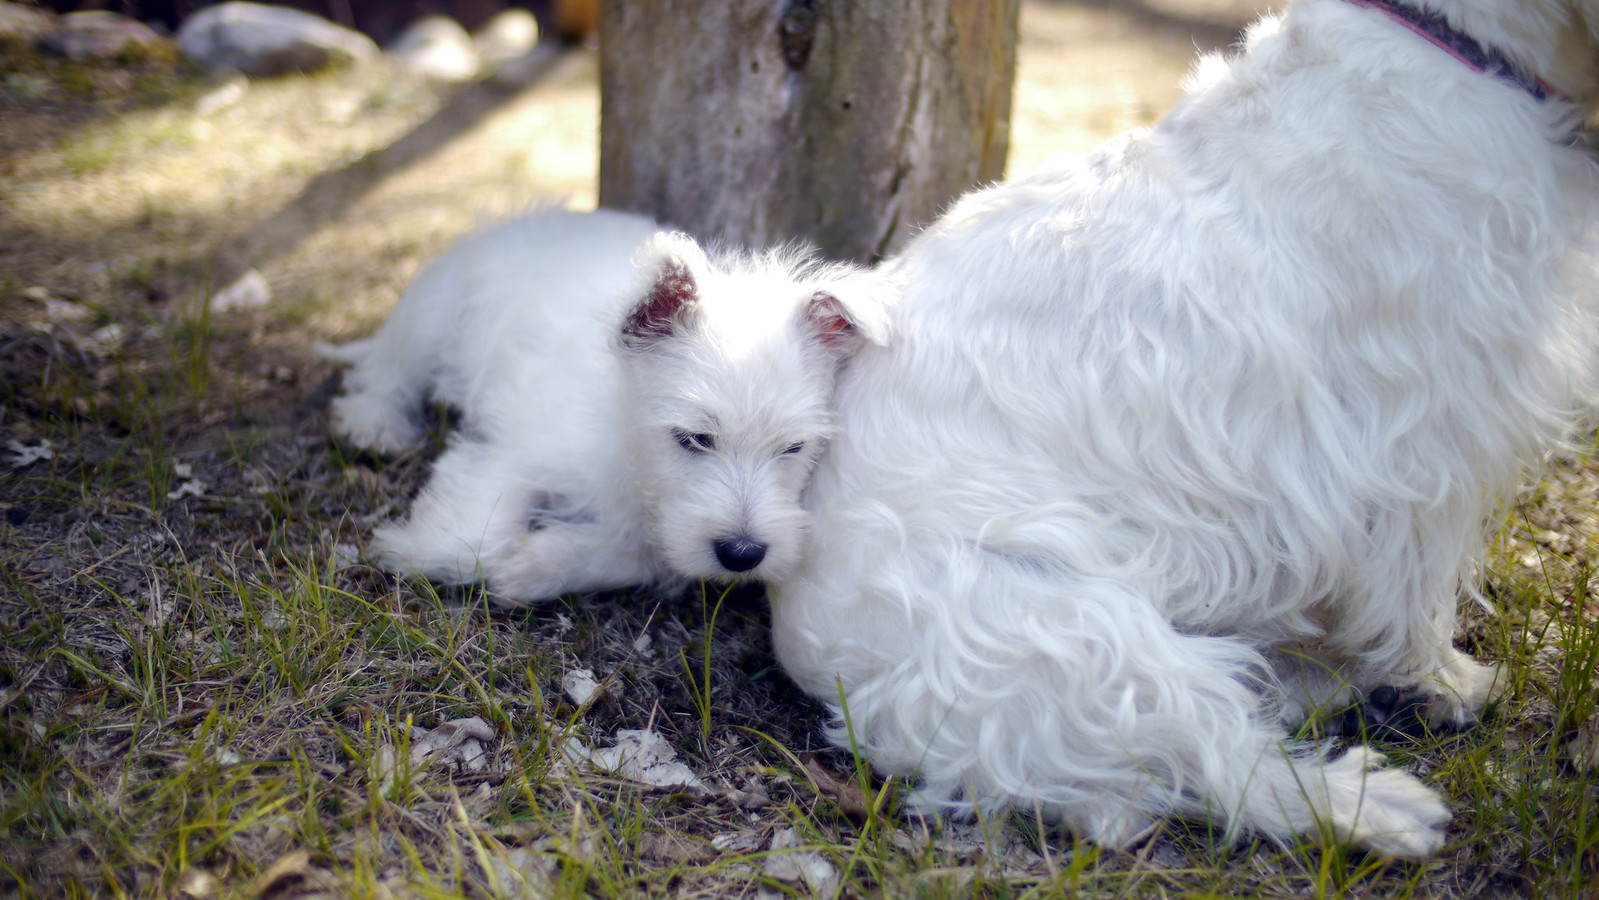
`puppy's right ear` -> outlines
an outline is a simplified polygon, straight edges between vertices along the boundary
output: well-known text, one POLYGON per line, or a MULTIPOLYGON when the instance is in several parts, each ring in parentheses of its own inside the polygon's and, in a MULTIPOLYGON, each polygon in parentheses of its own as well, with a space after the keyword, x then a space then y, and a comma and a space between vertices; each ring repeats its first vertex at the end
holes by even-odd
POLYGON ((662 233, 653 238, 640 253, 637 262, 640 269, 650 274, 646 291, 624 321, 620 335, 621 345, 627 350, 644 351, 676 333, 688 322, 699 304, 699 287, 695 272, 702 267, 705 259, 703 251, 690 236, 680 233, 662 233))

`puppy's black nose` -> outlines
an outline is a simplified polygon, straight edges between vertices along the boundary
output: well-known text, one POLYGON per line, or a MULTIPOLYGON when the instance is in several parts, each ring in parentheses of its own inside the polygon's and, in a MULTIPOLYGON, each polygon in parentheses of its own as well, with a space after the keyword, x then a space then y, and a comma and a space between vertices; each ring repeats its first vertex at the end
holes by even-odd
POLYGON ((720 564, 726 569, 733 572, 747 572, 759 565, 764 558, 768 545, 745 538, 717 539, 713 544, 716 556, 720 564))

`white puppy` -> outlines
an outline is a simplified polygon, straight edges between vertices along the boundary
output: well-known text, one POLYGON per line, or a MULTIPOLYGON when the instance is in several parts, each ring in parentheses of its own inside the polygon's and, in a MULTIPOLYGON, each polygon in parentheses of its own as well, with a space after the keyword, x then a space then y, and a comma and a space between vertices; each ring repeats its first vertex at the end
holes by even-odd
POLYGON ((405 521, 378 529, 373 546, 386 568, 449 583, 484 579, 495 593, 517 601, 683 578, 775 578, 794 567, 809 524, 799 495, 833 430, 830 400, 838 367, 872 329, 866 276, 850 266, 824 265, 799 250, 707 256, 693 240, 637 216, 603 211, 590 214, 545 211, 471 235, 422 272, 377 336, 323 351, 353 366, 333 407, 333 430, 356 445, 391 454, 415 445, 424 434, 417 417, 428 395, 460 410, 463 420, 405 521))
POLYGON ((1594 386, 1596 342, 1592 256, 1596 166, 1571 138, 1580 103, 1594 90, 1596 0, 1426 0, 1454 30, 1431 41, 1403 22, 1411 11, 1346 0, 1298 0, 1256 25, 1237 58, 1204 60, 1184 101, 1158 126, 1117 138, 1092 155, 966 197, 890 266, 904 296, 891 316, 891 345, 863 350, 842 375, 835 400, 841 433, 811 484, 816 526, 800 570, 773 587, 775 642, 784 668, 813 695, 836 702, 840 680, 854 737, 878 771, 911 779, 923 802, 953 810, 1041 809, 1103 844, 1124 844, 1164 813, 1201 817, 1284 840, 1328 824, 1338 837, 1388 855, 1421 856, 1440 849, 1449 810, 1429 788, 1361 747, 1330 761, 1319 747, 1289 742, 1284 725, 1346 680, 1360 691, 1383 685, 1427 691, 1435 720, 1468 721, 1489 697, 1494 673, 1451 646, 1457 598, 1483 548, 1485 523, 1570 427, 1594 386))

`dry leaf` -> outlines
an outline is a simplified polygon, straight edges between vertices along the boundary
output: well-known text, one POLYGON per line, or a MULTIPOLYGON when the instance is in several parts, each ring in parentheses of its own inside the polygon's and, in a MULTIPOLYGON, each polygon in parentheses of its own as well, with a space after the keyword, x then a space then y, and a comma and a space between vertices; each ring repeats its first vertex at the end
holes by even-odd
POLYGON ((173 468, 174 475, 181 479, 186 479, 177 489, 166 493, 167 500, 179 500, 189 496, 199 496, 204 494, 208 487, 207 483, 201 480, 192 478, 192 466, 184 463, 174 463, 173 468))
POLYGON ((815 895, 826 897, 831 896, 837 891, 839 876, 836 867, 816 852, 798 850, 802 843, 794 828, 786 828, 774 833, 764 865, 765 873, 772 878, 792 884, 805 883, 815 895))
POLYGON ((685 789, 701 794, 707 790, 702 781, 685 765, 677 760, 675 749, 663 738, 653 731, 623 729, 617 732, 615 746, 591 751, 589 759, 595 767, 633 781, 664 789, 685 789))
POLYGON ((834 775, 825 768, 812 756, 806 756, 803 760, 806 771, 815 782, 817 787, 822 794, 834 800, 845 814, 858 818, 864 818, 869 815, 870 807, 867 794, 863 790, 859 781, 853 779, 845 780, 834 775))
POLYGON ((490 858, 496 885, 495 896, 545 898, 554 893, 553 879, 559 867, 558 859, 546 853, 541 853, 526 847, 516 847, 508 849, 501 848, 490 858))
POLYGON ((759 848, 762 842, 760 832, 755 829, 744 829, 737 832, 731 832, 715 836, 711 840, 711 845, 718 850, 729 853, 738 854, 750 852, 759 848))
POLYGON ((703 841, 680 835, 651 832, 642 834, 637 838, 635 847, 640 858, 675 866, 692 865, 706 861, 712 854, 711 849, 703 841))
POLYGON ((1599 713, 1580 726, 1576 735, 1566 743, 1565 748, 1574 766, 1581 772, 1592 772, 1599 768, 1599 713))
MULTIPOLYGON (((431 730, 413 726, 411 730, 412 741, 408 758, 412 772, 420 772, 442 763, 447 765, 453 763, 463 772, 476 773, 486 769, 488 760, 483 742, 491 740, 497 735, 493 727, 480 717, 471 717, 445 723, 431 730)), ((385 744, 379 750, 375 764, 376 773, 381 777, 380 792, 387 794, 392 785, 399 764, 394 746, 385 744)))
POLYGON ((312 866, 309 853, 303 851, 295 851, 281 857, 257 878, 249 894, 259 900, 330 900, 336 896, 325 872, 312 866))
POLYGON ((218 895, 220 883, 215 876, 202 869, 187 869, 181 873, 173 885, 173 896, 185 900, 207 900, 218 895))
POLYGON ((601 693, 601 684, 592 671, 585 668, 570 670, 562 677, 562 689, 567 698, 575 705, 581 707, 598 697, 601 693))
POLYGON ((724 794, 725 799, 738 808, 748 810, 761 809, 771 805, 771 799, 764 785, 756 777, 752 776, 745 780, 742 788, 728 788, 724 794))
POLYGON ((251 269, 234 282, 217 293, 211 298, 210 309, 219 312, 240 309, 258 308, 266 305, 271 301, 271 289, 263 275, 257 269, 251 269))
POLYGON ((16 456, 11 462, 12 468, 20 469, 39 461, 54 458, 51 443, 48 439, 41 439, 37 444, 26 445, 16 440, 9 441, 6 448, 16 456))

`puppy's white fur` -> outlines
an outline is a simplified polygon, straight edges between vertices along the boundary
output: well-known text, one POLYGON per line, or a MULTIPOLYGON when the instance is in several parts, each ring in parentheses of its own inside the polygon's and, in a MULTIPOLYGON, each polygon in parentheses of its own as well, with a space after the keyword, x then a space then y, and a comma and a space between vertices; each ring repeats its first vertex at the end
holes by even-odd
MULTIPOLYGON (((1204 60, 1183 103, 1157 127, 1118 137, 1093 154, 966 197, 888 267, 901 292, 887 348, 867 348, 843 374, 836 398, 841 433, 811 485, 817 528, 798 572, 773 587, 775 642, 786 671, 818 698, 845 697, 854 737, 879 771, 912 778, 922 802, 955 810, 1038 807, 1107 845, 1130 841, 1155 817, 1174 811, 1285 839, 1327 823, 1338 837, 1392 856, 1420 856, 1439 850, 1449 809, 1420 781, 1359 747, 1336 760, 1287 740, 1284 724, 1304 708, 1302 692, 1393 685, 1429 691, 1436 720, 1466 721, 1487 700, 1494 673, 1451 647, 1457 597, 1483 547, 1485 522, 1572 424, 1595 379, 1594 165, 1569 137, 1575 104, 1537 100, 1506 80, 1475 72, 1375 11, 1339 0, 1298 0, 1255 26, 1237 58, 1204 60), (1303 657, 1332 668, 1336 678, 1295 676, 1303 657)), ((1428 0, 1429 5, 1574 97, 1592 94, 1594 0, 1428 0)))
POLYGON ((708 255, 686 235, 662 232, 648 219, 616 212, 556 212, 532 214, 468 237, 423 271, 376 336, 325 351, 353 365, 333 409, 333 430, 358 446, 389 454, 414 446, 424 434, 417 416, 428 395, 459 410, 463 420, 405 521, 378 528, 373 547, 386 567, 448 583, 483 579, 499 596, 520 601, 682 578, 771 578, 793 568, 809 524, 799 496, 832 431, 830 400, 838 366, 873 328, 864 278, 853 268, 820 264, 802 250, 708 255))

